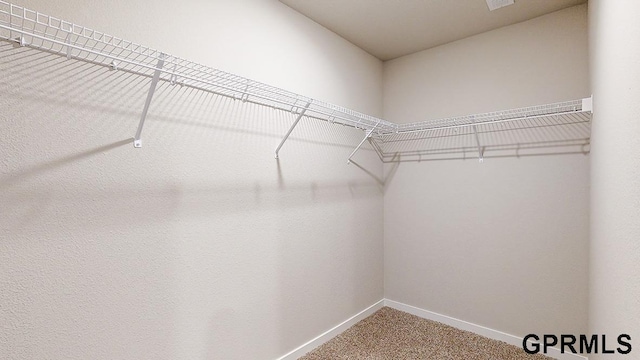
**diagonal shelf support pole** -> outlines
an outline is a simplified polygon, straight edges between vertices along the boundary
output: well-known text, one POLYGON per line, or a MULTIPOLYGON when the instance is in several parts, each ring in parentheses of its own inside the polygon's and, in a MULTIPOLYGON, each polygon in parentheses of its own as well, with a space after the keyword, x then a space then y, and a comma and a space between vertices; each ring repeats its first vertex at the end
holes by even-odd
POLYGON ((362 140, 358 145, 352 152, 349 156, 347 160, 347 164, 351 164, 351 159, 364 143, 364 142, 370 138, 380 122, 378 121, 374 127, 366 133, 365 137, 362 140))
POLYGON ((165 54, 160 54, 156 68, 154 72, 148 94, 145 103, 139 124, 134 139, 134 148, 141 148, 142 146, 141 135, 146 117, 148 112, 151 101, 155 92, 156 87, 160 77, 165 60, 165 54))
POLYGON ((72 51, 72 47, 70 46, 71 42, 72 31, 70 31, 67 35, 65 41, 66 45, 67 43, 66 50, 66 55, 67 59, 71 59, 72 51))
POLYGON ((479 160, 480 163, 483 163, 483 156, 484 150, 480 143, 476 125, 473 125, 472 127, 474 132, 476 143, 478 148, 479 160))
POLYGON ((304 108, 298 115, 296 119, 278 146, 275 151, 275 158, 278 159, 279 157, 279 152, 282 147, 290 135, 301 119, 311 104, 311 101, 309 101, 304 108))

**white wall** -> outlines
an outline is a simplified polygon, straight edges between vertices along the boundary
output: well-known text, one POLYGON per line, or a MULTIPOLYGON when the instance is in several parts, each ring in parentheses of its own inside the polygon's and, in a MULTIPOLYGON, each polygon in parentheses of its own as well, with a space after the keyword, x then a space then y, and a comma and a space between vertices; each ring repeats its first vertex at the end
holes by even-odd
MULTIPOLYGON (((266 359, 278 357, 383 298, 383 202, 381 186, 361 168, 346 165, 346 157, 364 135, 359 131, 303 119, 281 151, 279 164, 272 156, 275 148, 295 116, 165 84, 158 88, 143 134, 144 148, 135 150, 131 144, 150 81, 0 42, 0 336, 0 359, 266 359)), ((19 4, 183 57, 374 115, 381 114, 382 63, 275 0, 154 2, 139 0, 15 1, 19 4)), ((358 164, 380 177, 383 169, 373 151, 364 149, 357 155, 358 164)))
MULTIPOLYGON (((629 334, 632 339, 633 349, 631 355, 638 352, 638 338, 640 334, 640 279, 638 275, 640 268, 640 188, 640 162, 638 155, 640 148, 640 107, 638 100, 640 93, 638 86, 640 79, 640 24, 637 20, 640 13, 640 3, 636 1, 609 1, 591 0, 589 4, 590 64, 591 86, 593 90, 594 104, 592 134, 591 207, 590 279, 589 333, 606 334, 607 340, 612 339, 614 346, 606 345, 609 349, 618 347, 615 340, 619 334, 629 334)), ((630 355, 599 355, 589 359, 628 358, 630 355)))
MULTIPOLYGON (((531 333, 583 333, 587 330, 589 206, 589 156, 580 154, 517 158, 487 159, 482 165, 472 155, 470 160, 400 163, 385 192, 385 297, 394 300, 519 336, 531 333)), ((392 121, 407 122, 469 114, 589 97, 587 50, 587 7, 581 5, 384 63, 384 118, 392 121)), ((389 165, 385 170, 392 174, 395 165, 389 165)))

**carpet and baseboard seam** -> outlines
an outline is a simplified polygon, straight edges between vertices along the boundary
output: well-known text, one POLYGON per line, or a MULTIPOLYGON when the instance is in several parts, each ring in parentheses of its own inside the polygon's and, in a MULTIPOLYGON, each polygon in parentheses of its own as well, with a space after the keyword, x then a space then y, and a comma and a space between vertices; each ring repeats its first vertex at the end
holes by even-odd
MULTIPOLYGON (((469 322, 419 308, 388 299, 384 299, 385 306, 415 315, 425 319, 439 322, 453 327, 462 330, 468 331, 487 338, 504 342, 522 348, 523 338, 469 322)), ((556 348, 549 348, 546 355, 559 360, 588 360, 583 356, 570 353, 561 353, 560 349, 556 348)))
MULTIPOLYGON (((372 315, 385 306, 400 311, 425 319, 438 322, 460 330, 467 331, 486 338, 503 342, 521 348, 523 339, 519 337, 472 323, 412 306, 399 302, 388 299, 382 299, 313 339, 277 359, 278 360, 295 360, 325 344, 337 336, 343 333, 354 325, 372 315)), ((579 355, 567 353, 562 353, 558 348, 550 348, 546 355, 561 360, 586 360, 587 358, 579 355)))
POLYGON ((327 331, 306 343, 302 345, 276 360, 295 360, 332 339, 340 334, 360 321, 366 318, 382 308, 386 300, 382 299, 336 326, 327 331))

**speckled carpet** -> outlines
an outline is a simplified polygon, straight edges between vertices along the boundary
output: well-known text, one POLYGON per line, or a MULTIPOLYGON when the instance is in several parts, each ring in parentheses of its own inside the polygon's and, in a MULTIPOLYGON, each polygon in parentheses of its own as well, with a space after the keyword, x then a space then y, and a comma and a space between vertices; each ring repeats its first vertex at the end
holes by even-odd
POLYGON ((543 360, 552 358, 540 355, 530 355, 524 352, 521 348, 464 331, 387 307, 383 308, 323 345, 303 356, 298 360, 324 360, 328 359, 353 360, 357 359, 376 360, 400 360, 405 359, 436 360, 543 360))

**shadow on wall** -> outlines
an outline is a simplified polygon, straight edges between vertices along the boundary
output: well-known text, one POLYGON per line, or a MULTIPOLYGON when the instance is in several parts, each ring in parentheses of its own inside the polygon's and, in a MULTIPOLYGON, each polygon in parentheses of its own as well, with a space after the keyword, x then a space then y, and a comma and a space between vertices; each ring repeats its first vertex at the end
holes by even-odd
MULTIPOLYGON (((104 67, 80 61, 69 61, 64 57, 26 48, 16 48, 10 43, 1 42, 0 55, 4 57, 3 67, 4 85, 12 84, 12 88, 4 94, 8 99, 27 100, 22 97, 27 93, 30 100, 72 108, 76 111, 102 111, 128 119, 126 127, 137 124, 148 89, 150 78, 136 74, 110 70, 104 67)), ((192 88, 178 86, 160 81, 152 102, 149 116, 150 122, 161 122, 248 135, 257 135, 281 140, 284 132, 293 121, 295 115, 253 104, 247 104, 225 97, 192 88), (264 119, 243 124, 239 118, 264 119)), ((318 130, 336 130, 337 126, 323 123, 318 126, 304 126, 319 121, 304 119, 296 129, 288 141, 299 141, 311 144, 332 146, 353 149, 358 143, 344 142, 345 137, 334 131, 318 136, 318 130)), ((111 127, 124 124, 120 122, 107 124, 111 127)), ((365 152, 374 150, 363 147, 365 152)))
MULTIPOLYGON (((245 103, 191 89, 162 83, 157 89, 142 136, 143 149, 133 149, 132 142, 151 79, 0 42, 0 183, 1 220, 0 229, 0 258, 11 272, 0 302, 13 310, 5 324, 16 330, 8 335, 9 344, 27 344, 12 357, 36 358, 43 354, 68 353, 70 358, 100 358, 95 354, 110 354, 109 358, 193 358, 208 351, 212 358, 233 358, 244 352, 244 358, 262 358, 261 354, 279 354, 302 342, 289 336, 294 328, 304 331, 304 315, 309 313, 307 304, 330 293, 341 305, 351 301, 339 299, 347 288, 360 289, 362 276, 379 267, 366 251, 379 245, 382 186, 376 168, 382 169, 372 149, 363 147, 357 155, 358 166, 346 166, 346 158, 364 135, 361 131, 306 119, 300 122, 275 161, 273 151, 296 117, 292 114, 245 103), (267 336, 280 348, 243 349, 247 342, 267 336), (301 291, 316 274, 323 274, 311 290, 301 291)), ((358 294, 355 309, 367 305, 358 294)))
MULTIPOLYGON (((113 71, 103 67, 25 48, 15 48, 11 43, 0 43, 0 53, 3 57, 3 97, 8 108, 13 109, 14 114, 4 114, 9 117, 28 118, 27 127, 40 131, 52 129, 61 133, 65 127, 73 126, 75 131, 83 134, 88 144, 95 144, 90 138, 114 136, 124 138, 121 134, 134 134, 148 88, 149 78, 130 73, 113 71), (77 123, 78 113, 94 117, 97 111, 104 117, 101 122, 77 123), (41 103, 56 108, 57 113, 42 111, 41 103)), ((190 147, 205 142, 221 142, 222 138, 234 140, 254 136, 267 147, 275 147, 292 122, 295 115, 250 104, 246 104, 224 97, 190 88, 184 88, 160 82, 142 135, 144 143, 156 139, 173 145, 190 147)), ((336 126, 304 118, 296 128, 283 149, 284 156, 291 143, 303 143, 313 145, 305 149, 305 155, 326 157, 326 146, 351 150, 355 147, 360 131, 348 128, 346 132, 336 131, 336 126)), ((107 150, 112 146, 118 146, 118 142, 74 155, 64 155, 45 164, 40 164, 29 170, 21 169, 10 176, 13 183, 32 171, 40 171, 107 150)), ((277 162, 280 186, 284 185, 281 164, 277 162)), ((369 154, 374 150, 365 146, 359 151, 369 154)), ((264 158, 271 158, 272 154, 266 153, 264 158)), ((65 141, 65 137, 61 136, 59 141, 65 141)))
MULTIPOLYGON (((118 226, 124 221, 129 223, 140 218, 139 209, 134 207, 128 208, 119 205, 118 199, 132 201, 137 198, 146 199, 155 197, 162 198, 170 196, 178 196, 183 207, 182 216, 194 217, 219 216, 217 217, 233 216, 256 210, 264 211, 305 207, 321 202, 332 202, 337 203, 369 198, 380 194, 379 187, 367 182, 352 182, 345 184, 338 182, 333 184, 327 183, 320 184, 314 183, 288 184, 286 188, 287 196, 282 196, 282 189, 276 186, 266 187, 256 183, 252 186, 238 186, 234 184, 193 187, 184 188, 178 184, 159 187, 141 187, 134 185, 99 190, 88 188, 60 189, 53 188, 39 189, 15 189, 10 192, 6 189, 0 190, 0 198, 3 202, 3 213, 6 229, 23 229, 40 221, 42 217, 35 214, 48 211, 44 201, 48 199, 58 210, 57 216, 59 221, 66 221, 64 209, 68 209, 86 200, 90 200, 98 206, 93 210, 110 213, 101 226, 118 226), (33 210, 25 213, 26 207, 33 210)), ((85 229, 91 228, 93 223, 77 224, 85 229)), ((153 222, 157 221, 150 217, 144 217, 153 222)), ((0 186, 6 185, 5 181, 0 181, 0 186)))
MULTIPOLYGON (((223 213, 241 212, 254 205, 285 207, 303 206, 308 201, 299 196, 287 197, 287 201, 270 202, 279 191, 309 193, 311 202, 322 191, 324 201, 346 201, 380 192, 384 183, 376 174, 359 164, 355 165, 373 180, 323 181, 304 182, 296 175, 293 180, 285 181, 284 168, 294 172, 295 163, 285 166, 288 147, 307 143, 304 156, 313 159, 326 157, 327 147, 344 152, 345 162, 338 164, 348 169, 345 159, 357 143, 361 132, 349 128, 344 131, 335 131, 336 126, 314 120, 302 121, 284 146, 282 159, 273 160, 273 150, 291 123, 294 115, 238 101, 197 90, 163 83, 159 84, 143 134, 146 149, 133 149, 132 140, 125 135, 134 134, 148 87, 149 79, 135 74, 113 71, 103 67, 25 48, 15 48, 11 43, 0 43, 0 54, 3 58, 2 71, 6 75, 0 85, 3 95, 2 105, 12 111, 2 114, 14 123, 23 123, 13 131, 15 148, 5 148, 6 157, 16 159, 0 173, 0 192, 4 192, 5 206, 30 204, 49 197, 46 190, 23 189, 22 184, 36 178, 57 175, 83 161, 99 168, 100 158, 108 153, 124 165, 119 170, 126 174, 139 166, 152 165, 156 161, 149 152, 161 152, 161 157, 174 150, 177 156, 194 156, 199 150, 210 150, 220 143, 222 148, 230 143, 238 144, 239 149, 224 148, 207 154, 212 164, 222 157, 236 156, 241 163, 243 153, 253 158, 264 155, 265 160, 275 162, 278 182, 262 184, 264 177, 256 176, 250 185, 229 181, 209 186, 203 184, 191 186, 181 194, 192 205, 191 210, 208 207, 214 200, 230 204, 223 213), (242 148, 247 141, 259 146, 242 148), (108 143, 112 137, 127 139, 108 143), (75 150, 69 155, 68 147, 87 150, 75 150), (156 144, 164 145, 164 149, 158 149, 156 144), (263 148, 269 151, 255 154, 263 148), (49 138, 40 135, 48 132, 49 138), (100 142, 107 144, 95 147, 100 142)), ((177 178, 166 186, 153 185, 140 189, 138 185, 102 188, 99 195, 107 198, 125 198, 135 193, 145 198, 151 194, 175 193, 177 178)), ((93 190, 80 187, 64 200, 71 203, 90 198, 93 190)), ((163 162, 157 170, 163 172, 171 167, 163 162)), ((361 148, 362 153, 372 154, 372 148, 361 148)))
POLYGON ((394 177, 397 172, 400 162, 400 155, 398 154, 393 156, 389 162, 392 163, 390 168, 387 170, 385 170, 385 174, 383 178, 381 178, 371 171, 354 160, 349 161, 358 168, 374 179, 383 190, 386 190, 391 183, 394 177))
POLYGON ((40 174, 55 170, 55 169, 69 165, 82 160, 88 158, 104 153, 116 148, 129 144, 133 144, 133 138, 119 141, 109 144, 97 147, 93 149, 59 158, 11 173, 6 176, 0 177, 0 190, 10 187, 15 184, 26 180, 32 177, 36 177, 40 174))

